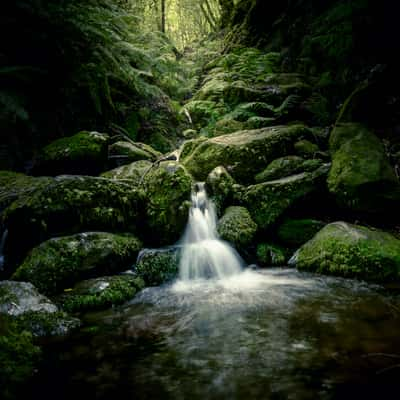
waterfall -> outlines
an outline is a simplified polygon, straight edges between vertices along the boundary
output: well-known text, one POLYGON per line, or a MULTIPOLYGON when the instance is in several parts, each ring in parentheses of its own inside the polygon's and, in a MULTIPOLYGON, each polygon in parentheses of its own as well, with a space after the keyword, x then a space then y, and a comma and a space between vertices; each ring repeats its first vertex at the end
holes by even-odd
POLYGON ((5 243, 8 235, 8 231, 6 228, 1 236, 0 243, 0 271, 3 269, 4 265, 4 251, 5 243))
POLYGON ((221 279, 238 273, 242 270, 243 262, 238 253, 227 243, 219 239, 216 227, 217 218, 214 204, 208 198, 205 189, 204 183, 196 183, 191 197, 192 203, 189 213, 189 220, 184 234, 182 238, 182 250, 179 268, 180 276, 181 280, 186 281, 195 279, 214 278, 221 279))

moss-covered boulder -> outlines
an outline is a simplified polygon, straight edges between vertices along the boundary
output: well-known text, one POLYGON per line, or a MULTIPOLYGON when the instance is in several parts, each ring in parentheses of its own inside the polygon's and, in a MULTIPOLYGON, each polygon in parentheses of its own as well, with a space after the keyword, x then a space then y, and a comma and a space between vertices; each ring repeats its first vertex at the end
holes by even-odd
POLYGON ((266 243, 259 243, 256 248, 257 264, 263 267, 270 266, 282 266, 286 264, 287 260, 287 253, 285 249, 277 245, 266 243))
POLYGON ((400 281, 400 240, 388 233, 342 222, 335 222, 326 226, 312 239, 301 247, 292 258, 291 262, 301 270, 306 270, 326 274, 337 275, 349 278, 355 278, 378 282, 400 281))
POLYGON ((59 139, 51 143, 43 148, 33 169, 34 174, 53 176, 63 174, 97 175, 104 170, 107 164, 109 136, 108 135, 96 132, 82 131, 72 136, 59 139))
POLYGON ((233 195, 233 186, 236 182, 234 180, 224 167, 220 166, 214 168, 207 177, 206 184, 206 188, 207 192, 212 199, 217 209, 218 214, 220 215, 225 207, 227 206, 231 199, 233 195))
POLYGON ((309 219, 287 219, 277 228, 277 236, 282 243, 289 246, 293 247, 297 247, 307 242, 319 231, 326 225, 325 223, 317 220, 309 219))
POLYGON ((285 156, 277 159, 273 161, 261 172, 255 176, 256 183, 266 182, 266 181, 278 179, 304 172, 310 172, 315 170, 323 164, 322 160, 317 159, 311 160, 305 160, 301 157, 297 156, 285 156))
POLYGON ((187 221, 188 211, 192 182, 192 178, 184 167, 177 162, 168 161, 160 163, 157 167, 151 169, 144 178, 143 185, 146 195, 146 215, 148 240, 155 243, 166 244, 170 244, 176 241, 182 233, 187 221))
POLYGON ((254 174, 260 171, 275 159, 289 154, 293 154, 295 142, 310 135, 311 131, 303 125, 293 125, 289 126, 276 126, 257 130, 241 131, 230 134, 212 138, 202 142, 198 142, 196 146, 192 146, 191 151, 186 151, 180 156, 183 163, 196 179, 201 180, 205 180, 210 171, 219 166, 224 166, 239 183, 248 183, 253 181, 254 174))
POLYGON ((323 189, 329 168, 329 163, 319 168, 314 172, 298 174, 285 178, 249 186, 236 193, 237 200, 245 206, 249 211, 253 219, 257 224, 260 229, 267 229, 279 219, 284 213, 287 210, 297 202, 313 194, 317 194, 323 189))
POLYGON ((257 224, 252 219, 247 209, 239 206, 231 206, 226 209, 222 218, 218 222, 217 229, 221 238, 233 244, 233 246, 239 249, 243 249, 251 244, 257 231, 257 224))
POLYGON ((337 125, 331 134, 330 141, 330 147, 332 154, 332 167, 328 179, 328 188, 341 206, 357 211, 369 213, 389 213, 397 210, 400 199, 400 184, 386 156, 384 148, 381 142, 372 132, 362 125, 351 123, 337 125))
POLYGON ((318 146, 310 141, 305 139, 299 141, 295 143, 294 147, 297 155, 301 156, 305 158, 313 158, 320 150, 318 146))
POLYGON ((26 330, 36 337, 51 336, 65 336, 80 325, 80 321, 67 315, 63 312, 59 311, 58 307, 54 304, 46 297, 39 293, 37 289, 30 283, 26 282, 0 281, 0 316, 11 317, 20 331, 26 330))
POLYGON ((52 180, 46 185, 31 193, 27 193, 17 199, 4 211, 3 220, 5 226, 8 230, 8 236, 5 251, 11 266, 21 262, 27 251, 39 243, 51 237, 92 230, 109 231, 126 231, 131 232, 140 231, 140 225, 142 221, 143 195, 130 184, 104 178, 69 176, 60 176, 52 180))
POLYGON ((121 163, 127 164, 136 161, 144 160, 153 161, 162 156, 162 154, 154 149, 150 146, 146 144, 142 143, 133 143, 126 141, 119 141, 109 146, 108 150, 110 158, 116 158, 121 163))
POLYGON ((58 293, 64 289, 69 288, 79 281, 88 278, 101 276, 125 270, 133 264, 142 245, 135 236, 128 234, 123 235, 100 232, 89 232, 75 235, 50 239, 32 250, 22 264, 11 277, 15 280, 32 282, 43 294, 51 295, 58 293))
POLYGON ((135 267, 134 271, 136 275, 144 280, 146 286, 156 286, 172 280, 178 275, 180 255, 180 247, 169 247, 168 248, 154 249, 145 249, 140 252, 135 267))
POLYGON ((131 274, 120 274, 122 275, 106 276, 87 280, 80 282, 57 298, 57 302, 65 311, 73 313, 85 311, 102 309, 121 304, 133 298, 136 293, 144 288, 144 281, 140 278, 131 274))
POLYGON ((132 185, 137 186, 140 184, 142 180, 145 175, 150 169, 152 165, 151 161, 144 160, 140 160, 142 161, 137 161, 114 169, 103 173, 101 176, 105 178, 117 180, 124 180, 129 181, 132 185))

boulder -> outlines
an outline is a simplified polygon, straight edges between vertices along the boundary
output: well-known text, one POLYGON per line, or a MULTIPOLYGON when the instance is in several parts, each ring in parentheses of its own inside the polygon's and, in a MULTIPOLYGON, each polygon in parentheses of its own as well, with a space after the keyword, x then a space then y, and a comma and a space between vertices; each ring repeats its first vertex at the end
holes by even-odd
POLYGON ((144 280, 146 286, 156 286, 172 280, 178 275, 180 255, 180 247, 166 247, 168 248, 154 249, 143 249, 139 254, 134 270, 136 275, 144 280))
POLYGON ((320 150, 318 146, 314 143, 308 140, 299 140, 301 141, 296 142, 294 146, 297 155, 301 156, 305 158, 313 158, 320 150))
POLYGON ((119 167, 101 174, 102 177, 110 179, 127 181, 134 186, 138 186, 142 181, 145 175, 151 168, 153 164, 149 161, 145 160, 140 160, 142 161, 137 161, 130 164, 119 167))
POLYGON ((51 336, 65 336, 80 325, 80 321, 67 315, 63 312, 59 311, 58 307, 54 304, 46 297, 39 293, 37 289, 29 282, 0 281, 0 316, 11 318, 16 324, 20 331, 26 330, 36 337, 51 336))
POLYGON ((400 240, 389 233, 343 222, 335 222, 326 226, 309 241, 300 248, 291 259, 291 263, 299 269, 325 274, 337 275, 349 278, 355 278, 378 282, 398 281, 400 277, 400 240))
POLYGON ((266 182, 266 181, 278 179, 304 172, 310 172, 315 170, 323 164, 322 160, 317 159, 311 160, 305 160, 298 156, 285 156, 277 159, 273 161, 261 172, 255 176, 256 183, 266 182))
POLYGON ((32 282, 43 294, 50 295, 58 293, 64 289, 69 288, 82 279, 110 274, 124 270, 133 264, 142 245, 136 237, 130 234, 121 235, 99 232, 89 232, 69 236, 50 239, 32 250, 22 264, 11 277, 15 280, 32 282))
POLYGON ((231 206, 226 209, 224 215, 218 222, 217 229, 219 234, 222 239, 232 243, 233 246, 239 249, 244 249, 251 244, 257 231, 257 224, 252 219, 247 209, 239 206, 231 206))
POLYGON ((287 255, 285 249, 277 245, 266 243, 261 243, 257 245, 256 253, 258 265, 265 267, 266 266, 281 266, 286 264, 287 260, 287 255))
POLYGON ((108 151, 110 157, 118 159, 118 161, 125 164, 130 163, 137 161, 143 160, 154 161, 162 156, 162 154, 154 149, 150 146, 146 144, 142 143, 133 143, 126 141, 119 141, 109 146, 108 151))
POLYGON ((188 170, 197 180, 205 180, 208 174, 217 166, 224 166, 239 183, 248 183, 253 181, 254 173, 260 171, 275 159, 289 154, 293 154, 295 143, 302 138, 308 137, 311 133, 309 129, 302 125, 291 125, 289 126, 277 126, 254 130, 241 131, 230 134, 212 138, 201 142, 192 143, 191 148, 181 153, 181 160, 188 170))
POLYGON ((381 141, 368 129, 360 124, 350 123, 346 123, 337 125, 330 136, 330 148, 332 153, 332 166, 328 179, 328 187, 340 206, 352 209, 352 210, 371 214, 396 212, 400 199, 400 185, 395 173, 389 162, 381 141))
POLYGON ((146 201, 147 237, 149 241, 159 244, 170 244, 176 241, 182 233, 187 221, 190 197, 192 185, 192 178, 184 167, 177 162, 171 161, 166 161, 151 169, 145 176, 143 180, 143 185, 146 195, 146 201))
POLYGON ((297 202, 312 194, 317 194, 323 189, 329 168, 329 164, 325 164, 313 172, 297 174, 286 178, 262 183, 250 186, 241 190, 236 193, 237 200, 248 209, 253 219, 257 224, 260 229, 267 229, 277 221, 284 213, 287 210, 297 202))
POLYGON ((319 231, 327 224, 323 222, 311 219, 286 219, 278 228, 277 232, 277 236, 281 242, 287 245, 292 247, 296 247, 300 246, 308 241, 319 231))
POLYGON ((107 276, 81 281, 72 288, 57 298, 57 301, 66 312, 78 312, 102 309, 121 304, 133 298, 136 293, 144 288, 144 281, 140 278, 128 273, 123 275, 107 276))
POLYGON ((83 131, 71 136, 58 139, 42 149, 32 171, 36 175, 42 175, 53 176, 63 174, 97 175, 101 172, 105 170, 107 164, 109 136, 105 134, 96 132, 83 131))

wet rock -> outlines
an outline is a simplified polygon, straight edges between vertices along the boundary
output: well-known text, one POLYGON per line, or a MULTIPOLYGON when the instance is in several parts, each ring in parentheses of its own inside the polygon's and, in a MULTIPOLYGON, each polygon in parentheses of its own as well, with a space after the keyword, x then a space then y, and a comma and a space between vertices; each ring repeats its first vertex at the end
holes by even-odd
POLYGON ((64 289, 69 288, 77 282, 85 278, 96 277, 125 270, 135 261, 139 250, 143 245, 135 236, 128 234, 123 235, 100 232, 89 232, 69 236, 50 239, 32 250, 22 264, 12 276, 15 280, 32 282, 42 293, 49 295, 58 293, 64 289))
POLYGON ((138 186, 142 181, 146 173, 149 172, 153 164, 149 161, 145 160, 141 160, 114 169, 106 172, 101 175, 102 177, 115 180, 129 181, 130 185, 138 186))
POLYGON ((119 141, 109 146, 109 156, 112 158, 117 158, 121 162, 125 164, 130 163, 137 161, 143 160, 154 161, 162 156, 162 154, 154 149, 150 146, 146 144, 142 143, 133 143, 126 141, 119 141))
POLYGON ((296 265, 298 269, 311 271, 324 274, 336 275, 351 278, 363 279, 378 282, 385 282, 398 281, 400 277, 400 241, 389 233, 343 222, 335 222, 326 226, 309 241, 300 248, 292 258, 291 263, 296 265))
POLYGON ((313 158, 320 150, 318 146, 314 143, 308 140, 301 140, 297 142, 296 142, 294 146, 296 153, 297 154, 305 158, 313 158))

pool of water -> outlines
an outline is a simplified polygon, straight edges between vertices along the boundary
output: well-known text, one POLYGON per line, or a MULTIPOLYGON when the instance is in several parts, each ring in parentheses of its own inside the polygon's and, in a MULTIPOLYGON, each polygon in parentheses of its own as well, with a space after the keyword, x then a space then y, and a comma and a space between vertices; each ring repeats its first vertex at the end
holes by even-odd
POLYGON ((92 399, 309 399, 369 399, 400 398, 400 296, 391 295, 380 287, 350 280, 300 273, 292 269, 269 269, 261 271, 248 270, 231 278, 219 281, 177 282, 166 286, 146 289, 125 306, 83 316, 84 329, 66 342, 51 344, 43 368, 25 398, 46 398, 69 399, 86 397, 92 399))

